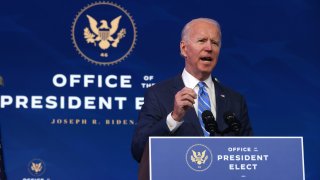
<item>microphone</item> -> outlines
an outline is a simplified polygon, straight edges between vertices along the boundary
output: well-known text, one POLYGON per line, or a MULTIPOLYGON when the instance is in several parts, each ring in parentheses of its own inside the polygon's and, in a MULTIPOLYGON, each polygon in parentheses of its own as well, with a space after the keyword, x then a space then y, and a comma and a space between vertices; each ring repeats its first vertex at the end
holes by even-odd
POLYGON ((205 110, 202 114, 202 119, 205 126, 205 128, 210 134, 210 136, 214 136, 216 132, 220 134, 221 133, 218 128, 217 122, 216 122, 214 117, 211 111, 207 110, 205 110))
POLYGON ((240 134, 241 124, 235 116, 235 113, 230 112, 226 112, 224 115, 224 119, 226 123, 229 127, 228 130, 234 132, 237 137, 240 134))

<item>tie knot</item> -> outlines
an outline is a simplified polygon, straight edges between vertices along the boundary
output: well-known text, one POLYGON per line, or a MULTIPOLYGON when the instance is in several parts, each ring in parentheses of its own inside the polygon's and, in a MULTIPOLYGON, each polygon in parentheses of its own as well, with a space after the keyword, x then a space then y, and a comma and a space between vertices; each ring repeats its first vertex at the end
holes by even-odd
POLYGON ((202 89, 206 86, 205 82, 199 82, 198 85, 200 89, 202 89))

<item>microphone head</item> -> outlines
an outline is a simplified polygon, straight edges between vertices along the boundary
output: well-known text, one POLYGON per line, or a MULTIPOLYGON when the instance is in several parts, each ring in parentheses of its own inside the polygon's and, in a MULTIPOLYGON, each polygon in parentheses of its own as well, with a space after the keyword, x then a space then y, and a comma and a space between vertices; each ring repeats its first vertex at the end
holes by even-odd
POLYGON ((229 125, 233 122, 235 121, 235 114, 233 112, 227 111, 229 112, 224 113, 224 118, 225 122, 229 125))
POLYGON ((214 117, 211 111, 207 110, 205 110, 202 114, 202 119, 205 126, 205 128, 209 133, 210 131, 210 135, 214 135, 214 133, 220 133, 218 129, 218 127, 217 122, 216 122, 214 117))
POLYGON ((214 120, 214 117, 211 111, 207 110, 205 110, 204 112, 203 110, 202 116, 202 120, 206 122, 203 123, 206 123, 212 119, 214 120))
POLYGON ((226 123, 237 136, 240 132, 241 126, 241 124, 237 119, 235 115, 235 113, 231 112, 226 112, 224 115, 224 119, 226 123))

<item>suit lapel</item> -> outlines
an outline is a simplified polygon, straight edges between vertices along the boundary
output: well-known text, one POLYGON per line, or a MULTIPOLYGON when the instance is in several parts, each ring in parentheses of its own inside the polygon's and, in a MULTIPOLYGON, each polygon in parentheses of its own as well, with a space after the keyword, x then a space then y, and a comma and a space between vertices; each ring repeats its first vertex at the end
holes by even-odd
POLYGON ((218 126, 220 130, 224 130, 226 128, 226 124, 224 123, 224 119, 223 114, 225 113, 224 111, 226 107, 226 102, 228 97, 226 97, 226 95, 223 89, 219 83, 214 79, 213 80, 215 87, 216 105, 216 119, 218 126))

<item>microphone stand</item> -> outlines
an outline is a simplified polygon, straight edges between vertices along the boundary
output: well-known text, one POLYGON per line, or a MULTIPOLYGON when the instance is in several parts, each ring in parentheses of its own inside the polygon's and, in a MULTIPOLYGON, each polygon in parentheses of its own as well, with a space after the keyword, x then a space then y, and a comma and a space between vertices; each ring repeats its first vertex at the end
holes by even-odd
POLYGON ((225 134, 232 132, 236 135, 234 136, 239 136, 239 132, 234 131, 229 127, 227 128, 221 132, 222 131, 218 131, 220 130, 210 132, 210 136, 225 136, 225 134))

